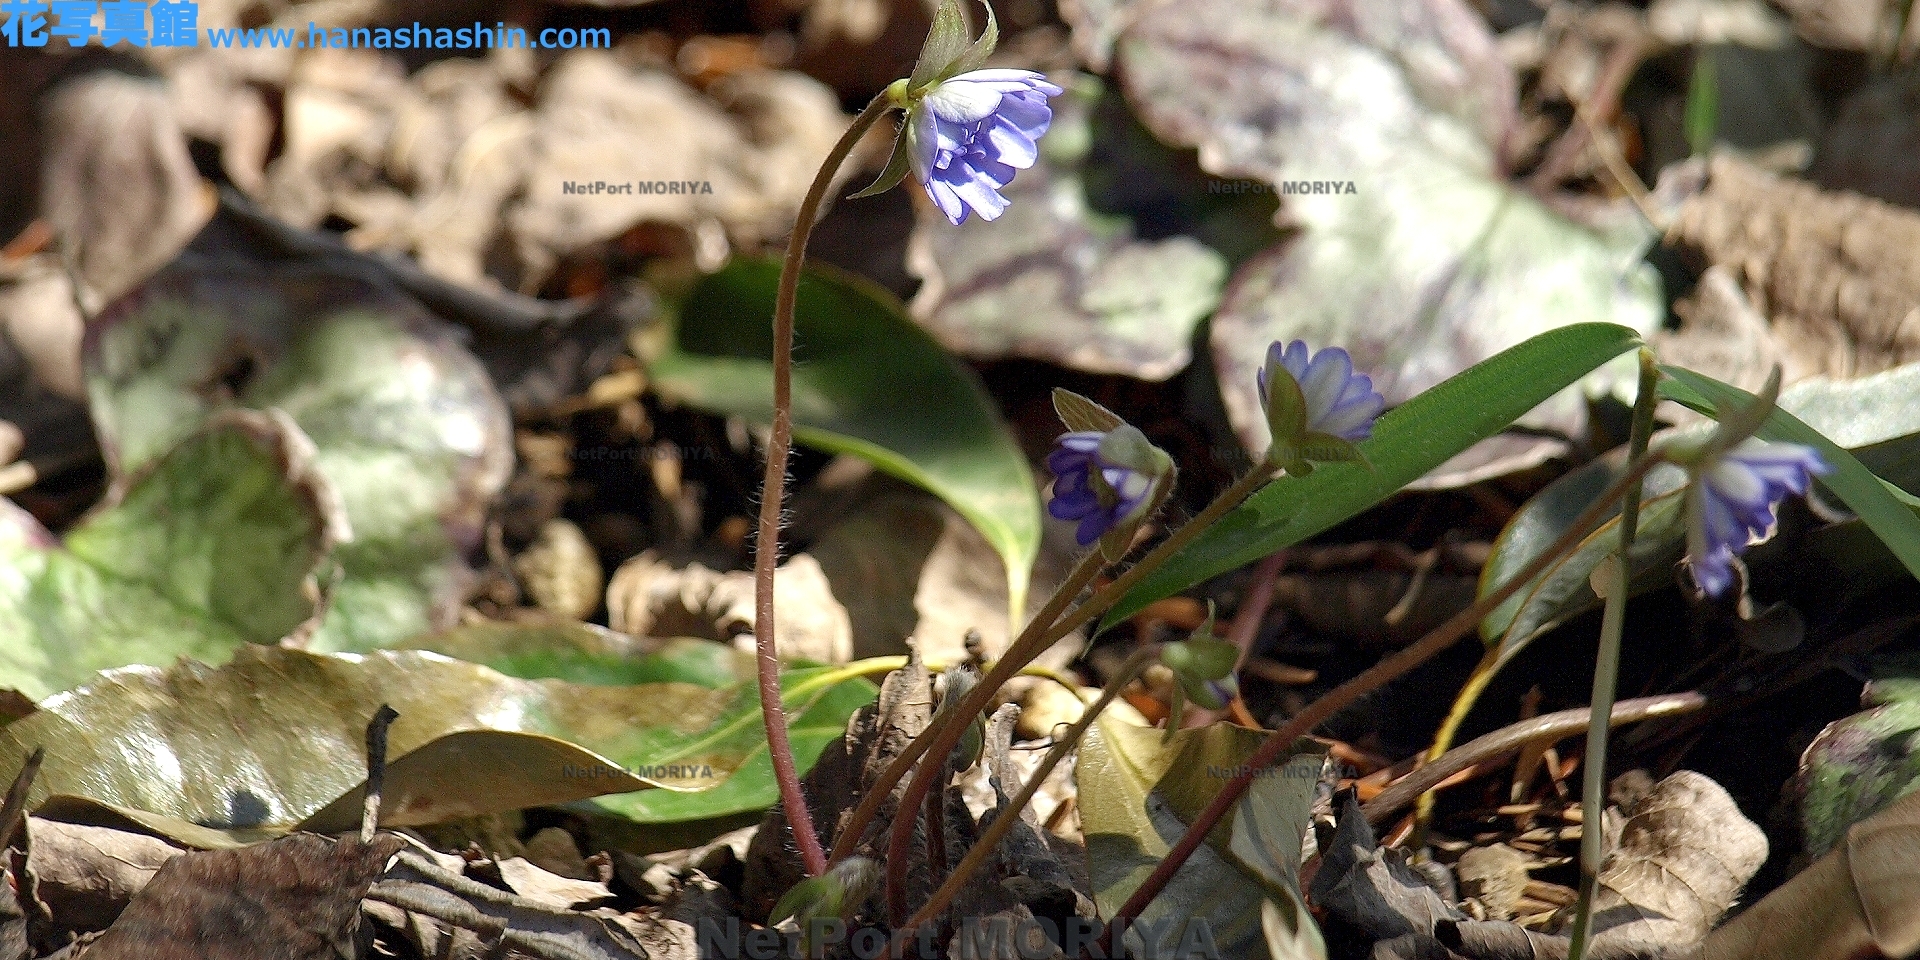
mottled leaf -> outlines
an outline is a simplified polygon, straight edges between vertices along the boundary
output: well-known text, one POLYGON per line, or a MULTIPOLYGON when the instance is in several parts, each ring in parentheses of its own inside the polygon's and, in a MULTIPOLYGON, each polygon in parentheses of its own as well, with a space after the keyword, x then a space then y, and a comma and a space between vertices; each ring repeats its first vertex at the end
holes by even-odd
POLYGON ((1796 788, 1799 793, 1802 835, 1808 856, 1821 856, 1845 839, 1848 828, 1920 788, 1920 662, 1905 656, 1880 664, 1874 680, 1867 685, 1862 700, 1865 710, 1829 724, 1803 753, 1796 788))
MULTIPOLYGON (((1144 8, 1118 45, 1130 94, 1147 126, 1169 142, 1199 147, 1201 166, 1220 176, 1257 178, 1279 186, 1287 218, 1302 228, 1299 237, 1240 267, 1210 327, 1215 365, 1230 418, 1250 452, 1264 452, 1267 436, 1253 378, 1269 342, 1295 339, 1347 348, 1394 405, 1487 357, 1549 328, 1586 321, 1617 323, 1647 333, 1664 313, 1656 275, 1638 259, 1653 233, 1636 219, 1601 232, 1568 220, 1505 183, 1499 153, 1512 119, 1512 79, 1492 55, 1491 40, 1471 10, 1451 0, 1402 5, 1384 0, 1312 5, 1284 0, 1203 0, 1144 8)), ((1478 447, 1422 480, 1424 487, 1457 485, 1538 462, 1562 448, 1550 439, 1507 437, 1478 447)), ((1522 421, 1526 426, 1577 434, 1584 429, 1585 403, 1571 390, 1522 421)))
POLYGON ((1021 356, 1090 372, 1120 374, 1158 382, 1188 365, 1193 329, 1218 301, 1227 268, 1223 256, 1189 237, 1177 236, 1157 241, 1138 241, 1128 220, 1101 216, 1089 208, 1082 172, 1093 144, 1090 111, 1102 85, 1089 76, 1074 74, 1053 77, 1067 92, 1049 101, 1055 113, 1038 162, 1002 191, 1012 206, 991 224, 976 217, 957 227, 931 207, 922 207, 909 252, 908 267, 925 281, 911 307, 917 320, 954 352, 986 358, 1021 356))
POLYGON ((202 269, 186 260, 111 307, 89 330, 85 359, 94 420, 117 483, 176 444, 215 412, 236 407, 283 410, 314 440, 318 471, 337 489, 353 534, 336 556, 344 571, 326 619, 311 643, 316 649, 370 649, 446 623, 457 607, 465 567, 461 552, 476 543, 486 502, 503 484, 511 464, 508 413, 484 370, 448 328, 399 295, 344 278, 202 269))
MULTIPOLYGON (((981 532, 1005 562, 1012 610, 1021 610, 1040 538, 1039 504, 1029 465, 978 379, 911 323, 896 300, 873 285, 846 274, 815 269, 802 276, 798 290, 793 401, 794 435, 799 442, 834 452, 853 454, 944 499, 981 532)), ((768 423, 772 417, 771 320, 779 272, 776 261, 740 260, 701 281, 685 299, 673 342, 649 369, 660 393, 691 406, 768 423)))
POLYGON ((331 488, 315 474, 311 444, 283 416, 238 412, 222 416, 134 475, 58 544, 23 511, 0 499, 0 683, 37 699, 79 684, 101 669, 131 664, 162 665, 186 655, 217 663, 248 643, 270 644, 308 628, 321 608, 320 575, 342 528, 331 488))

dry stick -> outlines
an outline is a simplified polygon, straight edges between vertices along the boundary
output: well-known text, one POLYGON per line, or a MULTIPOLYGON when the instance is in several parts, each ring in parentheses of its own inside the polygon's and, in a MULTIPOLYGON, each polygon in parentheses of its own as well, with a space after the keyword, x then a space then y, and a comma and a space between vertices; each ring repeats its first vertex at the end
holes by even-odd
POLYGON ((1023 786, 976 841, 954 870, 928 900, 894 935, 897 943, 918 927, 934 919, 957 895, 971 875, 982 867, 1014 825, 1021 821, 1021 814, 1056 767, 1077 744, 1098 717, 1136 677, 1158 658, 1158 646, 1149 646, 1134 652, 1109 682, 1100 696, 1053 746, 1023 786))
POLYGON ((363 801, 363 814, 360 836, 361 843, 370 843, 377 829, 386 765, 388 727, 400 715, 384 702, 376 711, 366 729, 367 773, 363 801))
MULTIPOLYGON (((1426 796, 1443 781, 1468 768, 1536 743, 1557 741, 1588 730, 1592 717, 1591 707, 1581 707, 1535 717, 1508 726, 1447 751, 1443 756, 1418 768, 1393 783, 1361 808, 1368 821, 1376 826, 1386 822, 1418 798, 1426 796)), ((1626 700, 1615 704, 1609 717, 1613 726, 1693 712, 1705 706, 1708 698, 1698 693, 1688 692, 1626 700)))
POLYGON ((1522 588, 1561 555, 1580 543, 1609 516, 1614 502, 1662 459, 1657 453, 1638 460, 1553 543, 1505 583, 1410 646, 1389 657, 1321 697, 1277 730, 1249 758, 1244 771, 1222 787, 1164 858, 1118 910, 1096 947, 1111 954, 1113 931, 1127 925, 1165 888, 1175 873, 1251 785, 1253 778, 1279 759, 1298 740, 1346 706, 1419 665, 1468 634, 1486 616, 1522 588))
POLYGON ((0 849, 12 845, 12 841, 26 815, 28 793, 44 759, 44 747, 36 746, 26 759, 6 795, 4 803, 0 805, 0 849))
MULTIPOLYGON (((947 756, 967 729, 968 719, 985 709, 997 689, 1048 647, 1082 624, 1101 615, 1129 593, 1138 582, 1187 545, 1262 486, 1277 469, 1263 461, 1125 573, 1095 593, 1092 597, 1036 637, 1026 637, 1012 646, 944 725, 924 731, 920 739, 933 738, 927 749, 937 757, 947 756)), ((905 816, 894 821, 887 851, 886 899, 891 923, 902 923, 906 916, 904 868, 910 853, 913 819, 905 816)), ((924 764, 917 768, 900 803, 900 810, 916 811, 937 777, 945 772, 944 765, 924 764)), ((892 786, 890 782, 877 784, 875 789, 886 790, 892 786)))
POLYGON ((755 543, 755 635, 759 694, 770 754, 786 817, 808 876, 820 876, 828 866, 803 795, 789 736, 779 680, 780 664, 774 636, 774 581, 786 471, 792 436, 791 405, 794 308, 807 242, 834 175, 857 143, 892 105, 882 92, 856 118, 830 152, 801 204, 785 255, 777 293, 773 342, 773 421, 768 448, 758 532, 755 543))

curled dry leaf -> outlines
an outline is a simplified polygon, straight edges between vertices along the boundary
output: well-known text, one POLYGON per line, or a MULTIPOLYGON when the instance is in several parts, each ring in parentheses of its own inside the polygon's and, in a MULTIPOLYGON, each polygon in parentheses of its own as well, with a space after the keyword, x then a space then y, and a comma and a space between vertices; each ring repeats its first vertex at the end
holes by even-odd
MULTIPOLYGON (((699 637, 720 642, 751 636, 755 617, 753 572, 747 570, 718 573, 696 562, 677 568, 650 550, 623 563, 612 578, 607 595, 610 625, 614 630, 647 637, 699 637)), ((847 611, 837 600, 820 564, 811 555, 800 554, 784 562, 775 572, 776 639, 783 657, 826 663, 846 662, 853 657, 853 637, 847 611)))
POLYGON ((301 834, 242 849, 195 852, 170 860, 102 936, 79 951, 85 960, 253 960, 266 954, 287 960, 330 960, 354 954, 354 938, 360 922, 362 899, 404 842, 391 834, 377 836, 368 844, 351 839, 336 842, 317 835, 301 834))
POLYGON ((200 180, 162 83, 111 70, 95 70, 61 82, 46 95, 42 204, 78 280, 77 302, 90 314, 145 280, 175 256, 212 216, 216 203, 212 190, 200 180))
POLYGON ((1920 359, 1920 329, 1909 321, 1920 306, 1920 265, 1903 253, 1920 245, 1920 214, 1854 194, 1828 192, 1803 182, 1776 177, 1730 156, 1716 156, 1708 166, 1705 187, 1679 205, 1668 239, 1732 271, 1769 324, 1780 347, 1784 383, 1822 374, 1841 379, 1862 376, 1920 359))
POLYGON ((1920 951, 1920 903, 1912 894, 1920 885, 1920 794, 1910 794, 1878 814, 1851 827, 1843 844, 1710 935, 1696 956, 1698 960, 1845 960, 1863 957, 1909 957, 1920 951))
POLYGON ((163 865, 184 851, 150 835, 102 827, 67 823, 33 817, 28 820, 28 849, 27 868, 34 876, 36 896, 46 905, 54 923, 64 932, 83 933, 105 930, 163 865))

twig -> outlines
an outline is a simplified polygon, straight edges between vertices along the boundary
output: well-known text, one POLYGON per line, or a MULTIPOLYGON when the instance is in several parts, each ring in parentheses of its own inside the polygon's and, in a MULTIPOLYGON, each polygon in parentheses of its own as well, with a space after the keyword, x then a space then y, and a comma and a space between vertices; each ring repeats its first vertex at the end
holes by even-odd
POLYGON ((773 409, 755 550, 755 635, 761 708, 772 761, 787 821, 808 876, 821 876, 828 867, 802 789, 789 737, 779 681, 780 663, 774 635, 774 584, 785 481, 792 436, 792 362, 795 304, 807 243, 835 174, 865 133, 892 107, 891 99, 883 91, 857 116, 825 159, 801 205, 788 244, 779 281, 773 325, 773 409))
POLYGON ((361 843, 370 842, 377 830, 387 759, 387 736, 390 725, 400 715, 388 704, 382 703, 366 728, 367 772, 363 801, 363 814, 360 832, 361 843))
MULTIPOLYGON (((1394 782, 1361 808, 1369 823, 1378 826, 1390 820, 1418 798, 1461 771, 1531 745, 1556 741, 1586 731, 1592 721, 1591 707, 1580 707, 1526 719, 1451 749, 1435 761, 1422 766, 1394 782)), ((1609 718, 1614 725, 1688 713, 1707 705, 1707 698, 1696 692, 1624 700, 1614 705, 1609 718)))

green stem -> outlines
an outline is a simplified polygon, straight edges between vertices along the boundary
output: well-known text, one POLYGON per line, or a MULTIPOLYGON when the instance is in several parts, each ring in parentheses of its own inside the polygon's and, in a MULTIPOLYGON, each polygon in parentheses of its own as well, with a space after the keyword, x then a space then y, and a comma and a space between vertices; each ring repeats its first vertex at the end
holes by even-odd
MULTIPOLYGON (((1576 916, 1571 935, 1569 960, 1583 960, 1592 934, 1592 905, 1605 855, 1602 821, 1606 792, 1606 756, 1617 681, 1624 616, 1629 589, 1631 549, 1636 535, 1642 484, 1636 481, 1622 494, 1619 545, 1611 561, 1591 698, 1591 721, 1587 734, 1582 803, 1581 877, 1576 916)), ((1651 349, 1640 349, 1640 378, 1629 441, 1629 457, 1641 458, 1649 443, 1660 375, 1651 349)))
POLYGON ((1638 484, 1661 457, 1653 454, 1630 464, 1626 472, 1577 518, 1561 536, 1502 585, 1416 642, 1327 693, 1270 735, 1249 758, 1244 771, 1223 786, 1168 853, 1110 920, 1104 940, 1094 948, 1112 954, 1111 932, 1131 923, 1171 880, 1179 869, 1250 786, 1254 777, 1281 758, 1297 740, 1342 709, 1431 658, 1474 630, 1480 621, 1526 585, 1561 556, 1577 546, 1609 517, 1613 503, 1638 484))
POLYGON ((795 303, 808 240, 836 172, 863 136, 893 105, 883 93, 858 115, 828 155, 801 204, 787 248, 779 283, 773 325, 773 419, 763 483, 763 492, 755 550, 755 631, 758 683, 769 750, 786 816, 808 875, 823 875, 827 865, 802 790, 789 737, 779 682, 780 665, 774 633, 774 581, 788 456, 792 440, 791 393, 795 303))
POLYGON ((1109 681, 1099 698, 1063 736, 1059 738, 1016 796, 995 815, 995 819, 932 896, 896 933, 896 937, 910 935, 913 929, 933 920, 953 899, 971 876, 982 867, 1014 825, 1021 821, 1021 814, 1056 767, 1075 747, 1096 719, 1140 673, 1157 660, 1159 652, 1156 645, 1136 650, 1109 681))

